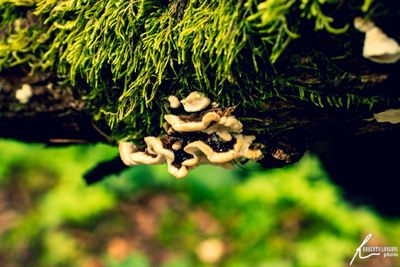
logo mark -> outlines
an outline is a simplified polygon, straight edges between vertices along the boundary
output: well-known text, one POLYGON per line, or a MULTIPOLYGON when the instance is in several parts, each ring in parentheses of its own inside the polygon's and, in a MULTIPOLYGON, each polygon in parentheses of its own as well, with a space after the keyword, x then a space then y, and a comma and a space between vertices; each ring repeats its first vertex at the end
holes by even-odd
POLYGON ((360 259, 366 259, 373 256, 378 256, 382 255, 385 257, 398 257, 398 247, 396 246, 369 246, 365 246, 368 241, 372 238, 372 234, 370 233, 369 233, 362 242, 360 246, 357 248, 355 253, 349 265, 351 266, 357 256, 357 254, 360 259), (370 252, 369 254, 365 254, 364 257, 362 252, 370 252))
POLYGON ((357 248, 355 253, 349 265, 353 265, 352 264, 357 255, 357 253, 360 259, 364 259, 368 258, 372 256, 378 256, 381 254, 379 253, 371 253, 366 256, 362 256, 361 250, 364 245, 372 238, 372 234, 370 233, 369 233, 358 248, 357 248))

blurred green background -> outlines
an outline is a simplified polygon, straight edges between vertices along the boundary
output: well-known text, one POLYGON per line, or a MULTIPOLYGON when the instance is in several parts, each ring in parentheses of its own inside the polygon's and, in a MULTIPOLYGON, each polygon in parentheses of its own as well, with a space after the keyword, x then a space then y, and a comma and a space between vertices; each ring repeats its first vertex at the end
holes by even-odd
MULTIPOLYGON (((264 170, 255 165, 248 165, 231 171, 209 166, 196 169, 186 179, 176 180, 167 173, 166 166, 137 166, 91 186, 86 185, 81 175, 101 161, 113 158, 118 153, 116 148, 103 145, 56 148, 46 148, 40 145, 29 145, 8 141, 0 141, 0 267, 29 266, 49 267, 58 266, 104 267, 152 266, 173 267, 202 266, 257 266, 280 267, 302 266, 309 267, 328 267, 347 266, 361 242, 368 233, 373 233, 373 239, 367 245, 399 245, 400 229, 400 219, 384 218, 367 207, 354 207, 343 199, 340 190, 332 184, 315 155, 307 155, 298 163, 282 169, 264 170)), ((351 266, 400 266, 400 259, 376 257, 365 260, 358 260, 351 266)))

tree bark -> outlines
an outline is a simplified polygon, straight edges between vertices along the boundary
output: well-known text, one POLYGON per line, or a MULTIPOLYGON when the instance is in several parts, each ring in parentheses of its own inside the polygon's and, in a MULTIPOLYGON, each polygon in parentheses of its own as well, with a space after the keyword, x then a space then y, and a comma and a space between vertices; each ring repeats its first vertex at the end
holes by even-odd
MULTIPOLYGON (((347 197, 359 203, 371 203, 381 212, 388 215, 398 215, 398 208, 387 204, 391 202, 391 197, 397 193, 396 187, 386 187, 393 182, 393 173, 397 173, 397 156, 393 156, 400 148, 400 124, 378 123, 373 119, 373 111, 366 109, 350 109, 320 108, 311 103, 292 98, 270 98, 259 110, 236 110, 237 115, 244 118, 251 117, 256 119, 242 121, 247 131, 257 136, 257 141, 264 145, 264 157, 259 163, 265 168, 281 167, 299 160, 307 149, 319 155, 332 180, 342 188, 347 197), (257 129, 265 129, 259 134, 257 129), (382 183, 375 183, 378 178, 382 183)), ((12 73, 0 73, 0 138, 10 138, 26 142, 37 142, 49 145, 65 145, 102 142, 111 144, 116 143, 108 137, 110 129, 93 121, 80 95, 76 94, 76 90, 66 85, 59 85, 51 74, 45 73, 30 75, 20 70, 12 73), (16 92, 24 84, 30 84, 33 94, 26 104, 20 103, 15 96, 16 92)), ((371 72, 371 75, 364 75, 364 85, 372 90, 390 92, 397 92, 398 76, 385 72, 371 72)), ((84 178, 88 184, 95 183, 110 174, 116 174, 127 168, 118 157, 110 161, 99 164, 85 174, 84 178)), ((391 107, 390 102, 384 109, 391 107)), ((389 95, 389 99, 397 100, 389 95)))
MULTIPOLYGON (((11 138, 27 142, 38 142, 50 145, 63 145, 81 143, 114 143, 108 136, 108 129, 104 125, 100 126, 93 121, 80 96, 70 86, 57 84, 57 80, 48 73, 42 73, 30 75, 20 70, 13 73, 3 73, 0 77, 0 138, 11 138), (33 95, 26 104, 21 103, 15 98, 16 92, 24 83, 31 86, 33 95)), ((271 98, 259 110, 236 110, 239 117, 255 117, 256 119, 243 122, 247 131, 257 135, 257 140, 266 146, 266 153, 262 163, 266 167, 279 167, 297 161, 312 144, 320 140, 328 140, 338 135, 349 137, 379 132, 394 131, 399 126, 388 123, 378 123, 373 118, 373 113, 367 109, 353 109, 349 110, 337 109, 331 107, 321 108, 308 102, 293 98, 271 98), (258 129, 266 129, 257 134, 258 129)), ((368 75, 364 75, 364 87, 379 89, 383 87, 388 91, 394 90, 398 78, 390 79, 388 73, 380 73, 372 72, 368 75)))
POLYGON ((108 142, 107 137, 95 124, 92 120, 90 115, 85 108, 84 104, 79 96, 75 95, 71 87, 61 85, 57 85, 57 81, 51 77, 50 73, 43 73, 31 75, 16 71, 18 72, 14 73, 0 74, 0 137, 16 139, 26 142, 36 142, 54 145, 85 143, 108 142), (15 96, 17 90, 21 88, 23 84, 27 84, 31 87, 32 95, 27 103, 20 103, 15 96))

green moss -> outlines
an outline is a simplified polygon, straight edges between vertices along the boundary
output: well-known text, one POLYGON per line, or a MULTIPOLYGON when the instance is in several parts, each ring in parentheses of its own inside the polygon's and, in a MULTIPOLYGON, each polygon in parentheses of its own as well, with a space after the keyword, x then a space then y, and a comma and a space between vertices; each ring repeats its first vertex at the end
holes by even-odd
MULTIPOLYGON (((17 66, 27 67, 33 72, 38 70, 56 72, 60 80, 73 85, 82 93, 95 119, 107 121, 117 139, 124 138, 139 139, 149 133, 156 134, 159 130, 166 107, 161 104, 169 94, 174 94, 182 97, 194 90, 203 91, 225 106, 241 104, 245 108, 258 106, 269 97, 278 95, 295 97, 312 102, 319 106, 327 105, 342 107, 366 103, 371 106, 371 98, 362 98, 353 93, 335 94, 323 92, 283 80, 274 65, 285 51, 292 40, 301 38, 304 26, 311 25, 315 32, 321 31, 333 34, 345 34, 349 24, 336 25, 334 15, 340 17, 341 1, 335 0, 245 1, 211 0, 206 1, 186 0, 157 1, 153 0, 128 1, 65 0, 0 0, 0 33, 6 37, 0 40, 0 71, 17 66)), ((372 0, 365 0, 364 4, 350 0, 345 13, 367 11, 372 4, 372 0)))

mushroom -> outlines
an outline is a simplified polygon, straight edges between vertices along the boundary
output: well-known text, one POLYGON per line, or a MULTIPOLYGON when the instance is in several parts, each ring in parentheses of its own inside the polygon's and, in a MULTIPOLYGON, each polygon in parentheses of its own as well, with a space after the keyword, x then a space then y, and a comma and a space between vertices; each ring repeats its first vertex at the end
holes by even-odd
MULTIPOLYGON (((127 165, 150 164, 158 164, 167 163, 169 172, 177 178, 182 178, 188 175, 190 170, 202 164, 210 164, 219 166, 230 169, 233 168, 233 163, 236 159, 241 158, 256 160, 260 159, 263 155, 259 149, 252 148, 255 136, 242 135, 243 125, 237 118, 231 115, 235 108, 229 108, 223 109, 219 107, 214 107, 204 112, 185 116, 181 116, 170 114, 164 116, 165 122, 163 127, 166 134, 160 137, 149 136, 144 138, 147 148, 143 151, 139 151, 134 144, 126 142, 121 142, 119 147, 122 161, 127 165), (192 133, 185 136, 187 132, 192 133), (196 132, 202 134, 191 134, 196 132)), ((200 111, 210 106, 210 99, 197 92, 193 92, 185 99, 181 101, 184 105, 184 109, 188 112, 195 112, 200 111)), ((175 108, 179 107, 179 100, 175 97, 171 95, 168 99, 171 108, 175 108)))
POLYGON ((28 84, 23 84, 21 88, 16 91, 15 96, 18 101, 23 104, 29 103, 28 102, 30 98, 31 98, 33 94, 32 91, 32 87, 28 84))
POLYGON ((400 47, 398 43, 394 39, 389 37, 378 27, 371 21, 367 21, 360 17, 356 17, 354 21, 355 28, 362 32, 366 33, 363 50, 363 56, 368 59, 377 63, 383 63, 387 64, 392 63, 396 63, 400 58, 400 47))
POLYGON ((138 153, 137 148, 133 143, 127 142, 121 142, 119 145, 119 150, 121 159, 124 163, 125 164, 129 166, 146 164, 151 165, 157 164, 161 164, 165 163, 165 160, 162 155, 152 154, 144 152, 139 152, 138 153))
POLYGON ((262 158, 263 156, 261 150, 257 149, 250 149, 250 147, 253 143, 253 141, 257 138, 253 135, 249 136, 243 135, 239 134, 241 135, 235 135, 236 140, 237 140, 235 145, 234 146, 234 150, 238 152, 242 157, 252 160, 258 160, 262 158))
POLYGON ((168 97, 168 100, 171 108, 175 109, 180 107, 181 104, 179 100, 176 96, 171 95, 171 96, 168 97))
POLYGON ((227 141, 228 142, 232 140, 232 137, 230 133, 240 133, 242 130, 243 125, 233 116, 222 116, 219 121, 215 124, 202 131, 208 134, 211 134, 215 132, 223 141, 227 141))
POLYGON ((204 154, 208 160, 212 163, 225 163, 231 161, 235 159, 239 156, 239 153, 234 150, 229 150, 226 152, 215 152, 212 147, 211 147, 202 141, 195 141, 185 146, 184 151, 189 154, 193 155, 193 157, 198 161, 194 164, 193 165, 194 160, 190 162, 193 167, 196 164, 200 163, 200 159, 203 159, 202 154, 204 154))
POLYGON ((124 164, 129 165, 127 166, 135 165, 130 157, 131 154, 135 152, 137 152, 137 148, 133 143, 129 142, 120 142, 119 145, 119 151, 120 157, 124 164))
POLYGON ((400 123, 400 109, 389 109, 379 113, 375 113, 374 116, 375 120, 380 123, 384 122, 388 122, 394 124, 400 123))
POLYGON ((232 137, 230 133, 241 133, 243 125, 233 116, 224 116, 220 117, 216 112, 212 111, 206 113, 201 119, 200 121, 190 121, 183 120, 180 116, 169 114, 165 115, 164 118, 168 123, 169 125, 163 125, 167 132, 170 131, 168 126, 171 125, 172 129, 178 132, 195 132, 200 131, 209 134, 215 133, 224 141, 231 141, 232 137))
MULTIPOLYGON (((256 150, 250 149, 250 146, 255 139, 255 136, 235 135, 236 142, 232 149, 224 152, 217 152, 210 146, 202 141, 196 141, 189 144, 185 146, 184 151, 189 154, 193 155, 193 158, 187 160, 182 163, 182 165, 193 167, 201 164, 208 163, 220 164, 229 163, 238 158, 243 157, 254 160, 262 158, 262 152, 256 148, 256 150)), ((231 166, 225 165, 229 168, 231 166)))
POLYGON ((154 155, 144 152, 136 152, 130 155, 130 157, 134 164, 132 165, 140 165, 144 164, 151 165, 161 164, 165 163, 165 159, 160 154, 156 155, 154 155))
POLYGON ((193 132, 205 130, 212 122, 216 122, 220 120, 220 116, 217 113, 213 112, 208 112, 202 117, 201 121, 186 121, 182 120, 179 116, 170 114, 165 115, 164 118, 171 126, 175 131, 182 132, 193 132))
POLYGON ((145 137, 144 140, 145 141, 147 145, 147 149, 150 154, 160 155, 164 157, 165 157, 166 161, 171 163, 173 162, 175 158, 174 153, 172 150, 166 149, 163 146, 163 144, 160 138, 156 137, 148 136, 150 137, 145 137))
POLYGON ((190 112, 196 112, 200 111, 204 109, 210 105, 211 100, 202 94, 196 91, 190 93, 185 99, 181 100, 182 105, 183 104, 185 111, 190 112))
POLYGON ((168 164, 168 172, 174 176, 179 179, 183 178, 187 176, 189 172, 189 170, 186 166, 182 166, 179 168, 178 168, 171 164, 168 164))

